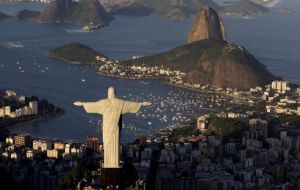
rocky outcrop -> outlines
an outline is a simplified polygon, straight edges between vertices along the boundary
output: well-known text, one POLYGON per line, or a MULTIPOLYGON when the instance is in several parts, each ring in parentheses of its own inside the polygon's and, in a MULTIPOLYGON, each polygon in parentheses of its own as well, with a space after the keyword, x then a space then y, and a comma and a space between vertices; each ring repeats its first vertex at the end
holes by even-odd
POLYGON ((103 26, 108 25, 113 18, 102 6, 97 0, 89 0, 74 2, 71 0, 55 0, 38 16, 37 20, 44 23, 55 23, 62 22, 78 24, 84 26, 88 25, 97 26, 103 26))
POLYGON ((246 90, 258 86, 262 86, 269 83, 276 78, 252 55, 244 48, 239 46, 229 44, 225 42, 210 40, 201 40, 190 44, 184 45, 166 52, 155 55, 127 61, 124 63, 131 65, 136 65, 140 64, 152 66, 164 66, 170 69, 184 71, 186 75, 183 81, 195 84, 208 85, 218 87, 227 88, 227 87, 246 90))
POLYGON ((199 10, 193 23, 192 27, 188 36, 188 43, 192 43, 196 41, 208 39, 213 40, 221 41, 225 41, 226 39, 226 32, 225 27, 222 21, 219 17, 216 11, 209 7, 204 7, 199 10))
POLYGON ((166 52, 150 56, 143 57, 138 59, 125 61, 125 64, 132 65, 136 65, 141 64, 151 66, 163 66, 175 70, 179 70, 185 73, 184 82, 203 85, 208 85, 216 87, 229 88, 227 87, 239 89, 247 90, 253 87, 265 85, 278 78, 270 73, 258 60, 243 47, 232 44, 230 44, 224 40, 226 39, 225 27, 218 15, 212 8, 206 7, 200 9, 197 15, 191 31, 188 37, 188 44, 176 48, 166 52))
POLYGON ((56 0, 49 4, 49 5, 45 10, 41 12, 37 19, 39 21, 45 23, 54 23, 63 22, 66 16, 71 10, 72 1, 70 0, 56 0))

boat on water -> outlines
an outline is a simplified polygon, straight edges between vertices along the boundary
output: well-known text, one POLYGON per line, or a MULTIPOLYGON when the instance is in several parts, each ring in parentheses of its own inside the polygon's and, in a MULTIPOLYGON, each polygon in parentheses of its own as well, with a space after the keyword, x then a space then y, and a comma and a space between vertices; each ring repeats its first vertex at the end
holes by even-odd
POLYGON ((24 46, 21 42, 17 41, 18 42, 9 42, 7 43, 8 47, 15 48, 23 48, 24 46))
POLYGON ((81 82, 86 82, 86 79, 81 79, 81 82))

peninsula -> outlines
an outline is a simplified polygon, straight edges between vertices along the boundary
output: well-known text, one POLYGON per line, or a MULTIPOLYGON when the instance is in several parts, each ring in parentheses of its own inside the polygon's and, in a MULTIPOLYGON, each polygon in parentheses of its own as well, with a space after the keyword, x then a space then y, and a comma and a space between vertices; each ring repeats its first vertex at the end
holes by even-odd
POLYGON ((199 88, 202 86, 209 86, 215 88, 229 88, 245 90, 259 86, 263 86, 279 78, 273 75, 251 54, 244 47, 226 42, 226 32, 225 27, 221 20, 213 9, 208 7, 204 7, 199 10, 194 22, 190 33, 188 37, 188 44, 183 45, 168 51, 154 55, 143 57, 134 57, 133 59, 122 61, 110 61, 107 57, 84 45, 76 43, 62 46, 51 51, 48 55, 70 63, 83 63, 87 64, 100 62, 96 71, 98 75, 131 79, 167 79, 172 84, 183 87, 199 88))
POLYGON ((71 43, 55 48, 49 52, 49 56, 72 64, 93 64, 97 63, 102 60, 106 60, 108 58, 102 54, 92 49, 91 48, 80 43, 71 43))
POLYGON ((10 90, 2 90, 0 93, 1 102, 0 111, 0 118, 2 121, 0 124, 0 129, 6 128, 12 126, 23 125, 44 120, 46 120, 51 117, 56 117, 64 114, 65 111, 44 99, 40 99, 35 96, 29 97, 23 96, 25 95, 18 94, 14 91, 10 90))

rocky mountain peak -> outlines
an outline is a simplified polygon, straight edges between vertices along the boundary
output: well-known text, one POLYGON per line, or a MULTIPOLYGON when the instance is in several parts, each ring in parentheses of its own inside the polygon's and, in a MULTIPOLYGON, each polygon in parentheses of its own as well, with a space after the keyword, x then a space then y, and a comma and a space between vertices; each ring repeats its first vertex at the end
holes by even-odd
POLYGON ((225 41, 226 39, 226 32, 225 27, 222 21, 215 10, 211 8, 206 6, 207 7, 200 8, 200 9, 197 13, 196 17, 194 21, 188 37, 188 43, 192 43, 196 41, 208 39, 213 40, 221 41, 225 41))

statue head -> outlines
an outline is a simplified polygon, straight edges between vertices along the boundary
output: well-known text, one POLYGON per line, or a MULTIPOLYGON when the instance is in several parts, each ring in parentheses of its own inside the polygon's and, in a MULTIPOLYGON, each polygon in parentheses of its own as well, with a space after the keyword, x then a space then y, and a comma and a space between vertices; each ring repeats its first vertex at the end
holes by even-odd
POLYGON ((112 99, 116 98, 116 95, 114 87, 110 87, 108 90, 108 99, 112 99))

